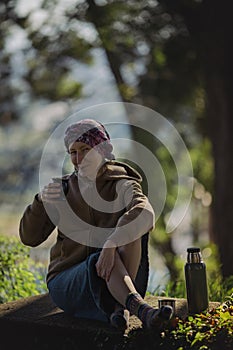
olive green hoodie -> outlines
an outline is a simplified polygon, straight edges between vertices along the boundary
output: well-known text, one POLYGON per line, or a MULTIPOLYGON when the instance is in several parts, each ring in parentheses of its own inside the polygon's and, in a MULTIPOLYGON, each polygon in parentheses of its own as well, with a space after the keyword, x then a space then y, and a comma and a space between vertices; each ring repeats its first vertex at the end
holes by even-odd
POLYGON ((26 209, 20 221, 19 233, 22 242, 26 245, 34 247, 39 245, 46 240, 57 226, 57 235, 56 242, 50 252, 50 262, 48 267, 47 282, 57 274, 62 271, 84 260, 90 254, 96 251, 102 247, 107 238, 114 242, 118 246, 126 244, 142 236, 154 228, 154 211, 147 198, 142 192, 141 183, 142 179, 138 172, 128 165, 124 163, 115 161, 106 161, 97 174, 96 182, 82 177, 75 173, 75 172, 62 178, 68 185, 68 191, 66 195, 66 200, 60 201, 55 201, 52 204, 39 201, 37 194, 32 203, 26 209))

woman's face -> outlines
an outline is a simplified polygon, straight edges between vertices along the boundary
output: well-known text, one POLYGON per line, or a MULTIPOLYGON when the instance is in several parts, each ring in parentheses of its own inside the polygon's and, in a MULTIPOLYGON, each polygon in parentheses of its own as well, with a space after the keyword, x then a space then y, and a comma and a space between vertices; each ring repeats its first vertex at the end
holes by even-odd
POLYGON ((84 143, 80 142, 75 142, 69 146, 69 153, 71 157, 71 160, 76 169, 78 170, 81 176, 86 176, 90 178, 95 178, 98 170, 103 161, 103 158, 100 153, 95 150, 95 149, 84 143))

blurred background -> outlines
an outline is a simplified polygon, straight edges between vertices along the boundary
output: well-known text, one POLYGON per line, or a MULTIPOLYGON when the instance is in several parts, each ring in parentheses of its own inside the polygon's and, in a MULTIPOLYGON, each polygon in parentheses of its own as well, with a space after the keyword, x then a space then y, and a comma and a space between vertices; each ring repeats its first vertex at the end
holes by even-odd
MULTIPOLYGON (((194 187, 189 210, 183 221, 174 232, 167 234, 165 229, 166 217, 174 205, 177 193, 175 166, 167 150, 161 145, 132 129, 132 137, 146 145, 156 155, 165 174, 168 192, 164 209, 150 238, 150 255, 151 267, 148 291, 171 294, 183 284, 183 267, 186 257, 186 247, 195 245, 201 247, 209 276, 216 284, 233 276, 233 237, 232 233, 233 221, 233 153, 233 111, 232 26, 230 2, 213 0, 157 0, 140 1, 132 0, 46 0, 2 0, 0 6, 0 67, 1 72, 0 111, 0 235, 18 238, 18 229, 20 217, 39 189, 38 169, 43 149, 50 134, 62 121, 73 113, 96 104, 115 102, 126 102, 139 104, 159 112, 171 122, 181 135, 190 154, 194 175, 194 187)), ((38 247, 30 249, 30 256, 36 262, 46 265, 48 261, 48 251, 54 240, 55 232, 49 240, 38 247)))

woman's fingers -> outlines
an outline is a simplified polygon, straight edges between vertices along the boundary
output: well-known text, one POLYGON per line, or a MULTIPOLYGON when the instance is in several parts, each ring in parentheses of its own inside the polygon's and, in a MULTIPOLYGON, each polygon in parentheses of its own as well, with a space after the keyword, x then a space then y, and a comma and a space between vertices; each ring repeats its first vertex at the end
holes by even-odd
POLYGON ((102 278, 108 282, 110 278, 111 272, 110 270, 104 270, 98 271, 97 269, 97 275, 102 278))
POLYGON ((97 275, 102 278, 106 280, 108 282, 110 278, 112 270, 114 265, 115 255, 115 249, 107 248, 103 249, 102 250, 98 260, 96 264, 97 275))
POLYGON ((45 201, 51 201, 55 199, 58 199, 61 195, 61 185, 58 183, 51 183, 49 184, 43 188, 41 195, 42 200, 45 201))

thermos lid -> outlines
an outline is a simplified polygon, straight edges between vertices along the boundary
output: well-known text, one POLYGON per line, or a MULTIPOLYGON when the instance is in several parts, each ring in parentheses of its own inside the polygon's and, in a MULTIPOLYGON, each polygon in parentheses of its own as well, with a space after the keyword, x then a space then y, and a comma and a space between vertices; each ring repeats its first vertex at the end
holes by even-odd
POLYGON ((196 253, 200 252, 200 248, 196 247, 189 247, 191 248, 187 248, 187 252, 190 253, 196 253))

